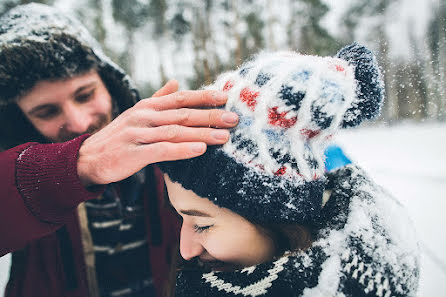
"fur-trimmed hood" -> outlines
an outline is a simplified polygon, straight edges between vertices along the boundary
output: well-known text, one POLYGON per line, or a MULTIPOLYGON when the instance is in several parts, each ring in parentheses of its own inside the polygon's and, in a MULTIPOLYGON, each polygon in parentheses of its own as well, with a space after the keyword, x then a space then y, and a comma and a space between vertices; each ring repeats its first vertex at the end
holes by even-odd
POLYGON ((33 3, 13 8, 0 18, 0 146, 7 148, 24 142, 35 141, 45 141, 33 128, 16 106, 15 101, 33 88, 36 83, 42 80, 52 80, 69 78, 86 72, 92 69, 97 70, 111 94, 113 99, 115 115, 134 105, 139 98, 139 95, 128 75, 105 55, 97 41, 92 37, 81 23, 55 8, 40 4, 33 3))

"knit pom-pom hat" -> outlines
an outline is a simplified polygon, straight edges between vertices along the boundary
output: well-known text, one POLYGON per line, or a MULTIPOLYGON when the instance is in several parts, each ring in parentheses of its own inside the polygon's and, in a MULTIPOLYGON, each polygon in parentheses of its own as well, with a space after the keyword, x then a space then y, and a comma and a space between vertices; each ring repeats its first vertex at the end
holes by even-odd
POLYGON ((218 205, 229 209, 252 221, 262 223, 311 223, 318 219, 321 208, 325 181, 324 172, 324 151, 334 133, 341 127, 355 126, 363 120, 376 116, 379 112, 383 97, 383 83, 375 57, 368 49, 355 43, 339 51, 338 57, 322 57, 302 55, 290 52, 263 53, 241 66, 239 70, 225 73, 205 89, 222 90, 228 92, 228 101, 224 109, 238 113, 241 121, 231 132, 230 140, 221 147, 209 147, 205 154, 193 159, 160 163, 160 168, 175 182, 218 205))

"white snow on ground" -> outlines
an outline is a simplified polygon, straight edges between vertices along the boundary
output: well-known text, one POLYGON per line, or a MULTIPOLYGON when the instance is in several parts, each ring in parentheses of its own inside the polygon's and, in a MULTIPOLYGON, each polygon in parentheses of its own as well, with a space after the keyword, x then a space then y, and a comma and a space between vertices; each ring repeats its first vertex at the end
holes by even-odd
MULTIPOLYGON (((413 124, 408 123, 389 127, 374 126, 343 131, 337 138, 337 142, 343 147, 347 155, 364 168, 374 177, 377 182, 386 188, 405 205, 415 224, 421 243, 422 256, 421 263, 421 282, 418 296, 440 297, 445 295, 446 287, 446 254, 444 250, 446 246, 446 236, 443 228, 446 224, 446 156, 446 123, 440 124, 435 123, 413 124)), ((0 258, 0 292, 3 291, 9 270, 10 255, 0 258)))

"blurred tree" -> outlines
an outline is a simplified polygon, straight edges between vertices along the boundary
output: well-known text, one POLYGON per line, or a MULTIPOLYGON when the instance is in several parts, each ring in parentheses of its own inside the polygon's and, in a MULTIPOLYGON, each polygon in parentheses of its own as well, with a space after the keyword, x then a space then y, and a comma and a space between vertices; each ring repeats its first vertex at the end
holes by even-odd
POLYGON ((119 62, 122 67, 131 74, 135 73, 135 63, 134 59, 135 51, 135 35, 137 30, 144 25, 148 18, 150 9, 158 9, 156 13, 161 13, 161 17, 152 11, 151 16, 155 18, 155 24, 156 32, 162 31, 165 28, 157 23, 163 18, 162 11, 163 13, 162 7, 157 6, 158 3, 152 4, 152 2, 165 2, 162 0, 157 1, 153 0, 150 4, 148 1, 130 0, 125 1, 117 0, 112 0, 112 14, 115 21, 123 25, 125 29, 127 39, 126 48, 119 56, 119 62))
MULTIPOLYGON (((289 34, 294 34, 298 33, 298 43, 291 41, 290 42, 292 48, 306 54, 327 55, 334 55, 340 46, 339 42, 321 25, 321 21, 328 12, 329 10, 328 6, 321 0, 300 0, 291 6, 292 11, 292 21, 294 24, 288 30, 289 34), (296 25, 297 18, 300 21, 298 22, 299 29, 292 28, 296 25)), ((290 40, 297 38, 293 35, 289 35, 290 40)))
POLYGON ((446 119, 446 101, 445 97, 446 93, 446 89, 445 85, 446 81, 446 7, 446 0, 439 0, 438 7, 433 9, 434 13, 428 27, 428 42, 432 64, 432 86, 433 84, 432 93, 435 98, 434 102, 435 110, 434 112, 437 118, 442 120, 446 119))
MULTIPOLYGON (((249 50, 250 51, 256 51, 264 47, 264 40, 262 32, 264 25, 264 24, 263 20, 259 18, 259 15, 253 12, 252 12, 245 16, 245 20, 247 25, 248 31, 248 33, 246 37, 248 44, 248 40, 252 40, 251 44, 246 46, 249 50)), ((270 44, 274 44, 273 40, 270 44)), ((272 33, 269 35, 273 35, 272 33)))
POLYGON ((350 0, 340 19, 342 25, 335 29, 336 38, 325 28, 324 21, 334 4, 323 0, 282 0, 278 1, 230 0, 126 0, 42 0, 38 1, 22 0, 0 0, 0 14, 17 5, 32 2, 62 5, 66 2, 103 46, 106 53, 135 78, 144 96, 149 95, 171 76, 180 79, 182 87, 197 88, 213 81, 218 74, 228 69, 233 69, 260 50, 277 50, 292 49, 309 54, 332 55, 343 45, 359 38, 376 52, 386 83, 386 98, 383 115, 386 120, 406 118, 425 118, 433 115, 439 119, 446 119, 446 0, 437 0, 426 34, 427 56, 424 52, 425 45, 420 37, 416 36, 412 28, 408 26, 409 42, 412 53, 407 59, 398 59, 389 54, 394 36, 389 36, 387 30, 392 18, 392 12, 407 2, 386 0, 350 0), (150 69, 148 76, 141 74, 141 68, 150 69), (152 48, 151 53, 142 52, 152 48))
POLYGON ((412 51, 413 59, 414 60, 411 64, 411 80, 410 84, 414 91, 413 97, 416 99, 417 105, 413 107, 412 114, 418 118, 425 118, 429 117, 429 105, 428 86, 426 69, 428 68, 428 61, 426 61, 425 57, 422 53, 422 51, 414 34, 415 30, 413 30, 413 23, 409 23, 409 39, 412 51))
POLYGON ((103 11, 103 0, 83 0, 78 4, 83 4, 76 7, 75 11, 77 18, 81 20, 86 26, 89 30, 92 35, 96 38, 106 51, 108 55, 109 53, 105 45, 106 33, 107 33, 103 23, 104 16, 103 11))
POLYGON ((394 83, 393 78, 398 75, 394 73, 389 56, 389 43, 386 28, 388 21, 389 13, 391 5, 397 5, 400 0, 378 0, 374 1, 362 0, 356 0, 351 2, 347 10, 343 15, 344 25, 346 29, 346 36, 344 37, 347 42, 352 42, 356 37, 357 30, 361 29, 364 20, 368 20, 372 25, 368 27, 367 35, 369 40, 377 45, 377 56, 384 76, 386 96, 384 104, 384 111, 382 117, 388 120, 396 119, 398 116, 398 104, 400 95, 396 94, 395 90, 388 87, 394 83))
POLYGON ((199 88, 203 83, 208 84, 213 80, 213 71, 211 68, 212 53, 211 38, 212 27, 210 21, 213 3, 209 0, 195 4, 192 9, 193 19, 191 29, 193 50, 194 52, 194 61, 193 63, 195 72, 195 76, 189 81, 194 88, 199 88))

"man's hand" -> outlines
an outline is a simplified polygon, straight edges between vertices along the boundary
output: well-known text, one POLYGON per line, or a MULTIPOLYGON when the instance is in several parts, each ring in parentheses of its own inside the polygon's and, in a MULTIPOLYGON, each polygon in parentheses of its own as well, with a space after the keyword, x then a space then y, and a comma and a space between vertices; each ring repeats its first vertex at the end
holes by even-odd
POLYGON ((193 109, 197 107, 216 107, 226 103, 227 98, 225 93, 216 91, 178 91, 178 83, 170 80, 165 86, 155 93, 152 98, 141 100, 131 108, 125 111, 104 128, 85 140, 79 151, 78 164, 78 173, 82 183, 86 186, 97 184, 107 184, 125 179, 149 164, 163 161, 184 159, 196 157, 204 153, 208 145, 223 144, 229 139, 229 130, 215 128, 229 128, 237 125, 238 119, 236 114, 216 109, 193 109))

